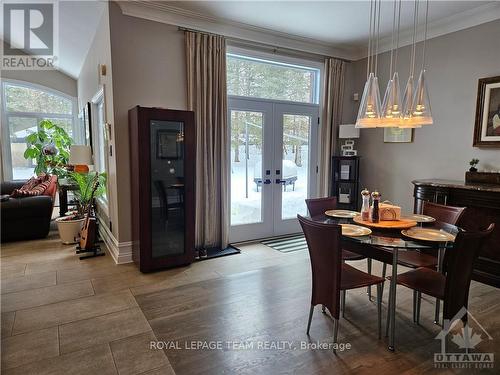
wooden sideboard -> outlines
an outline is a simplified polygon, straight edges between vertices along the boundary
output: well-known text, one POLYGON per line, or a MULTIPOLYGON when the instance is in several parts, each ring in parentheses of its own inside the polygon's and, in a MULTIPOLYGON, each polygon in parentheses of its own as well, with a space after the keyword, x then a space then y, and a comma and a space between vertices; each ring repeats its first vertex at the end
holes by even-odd
POLYGON ((475 230, 484 229, 491 223, 495 223, 496 226, 492 235, 484 245, 474 267, 473 279, 480 282, 500 288, 500 185, 468 183, 457 181, 431 179, 411 181, 414 185, 414 213, 422 213, 423 201, 430 201, 436 203, 467 208, 457 225, 466 230, 475 230))

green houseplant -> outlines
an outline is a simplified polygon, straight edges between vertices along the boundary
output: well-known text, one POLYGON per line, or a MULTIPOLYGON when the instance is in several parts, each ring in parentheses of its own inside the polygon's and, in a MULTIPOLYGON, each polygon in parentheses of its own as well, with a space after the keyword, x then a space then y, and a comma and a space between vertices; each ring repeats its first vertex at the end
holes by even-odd
POLYGON ((477 168, 476 167, 479 162, 479 159, 473 158, 469 163, 470 166, 469 171, 472 172, 477 172, 477 168))
POLYGON ((34 171, 36 175, 43 173, 48 173, 57 175, 59 179, 66 177, 67 173, 65 167, 68 163, 70 154, 70 147, 73 143, 73 139, 68 135, 65 129, 55 124, 49 120, 42 120, 39 125, 38 131, 30 134, 26 138, 27 148, 24 153, 24 159, 33 159, 37 162, 34 171))
POLYGON ((70 180, 78 187, 74 192, 77 202, 77 207, 75 211, 70 212, 67 216, 56 219, 60 237, 63 243, 68 244, 75 243, 81 229, 83 225, 89 204, 91 201, 94 182, 97 174, 99 185, 94 193, 93 198, 98 198, 104 196, 106 192, 106 174, 97 172, 82 173, 70 172, 69 175, 70 180))

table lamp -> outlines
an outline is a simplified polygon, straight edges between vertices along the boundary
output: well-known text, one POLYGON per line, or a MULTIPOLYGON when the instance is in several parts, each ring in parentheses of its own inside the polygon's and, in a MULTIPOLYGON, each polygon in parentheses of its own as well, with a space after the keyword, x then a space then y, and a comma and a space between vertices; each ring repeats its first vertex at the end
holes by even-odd
POLYGON ((93 163, 91 147, 86 145, 71 145, 70 149, 70 153, 69 164, 74 166, 74 171, 80 173, 88 173, 89 171, 88 165, 93 165, 93 163))
POLYGON ((354 124, 345 124, 339 126, 339 139, 347 139, 341 146, 342 156, 357 156, 357 150, 354 149, 354 139, 359 138, 360 134, 359 128, 356 128, 354 124))

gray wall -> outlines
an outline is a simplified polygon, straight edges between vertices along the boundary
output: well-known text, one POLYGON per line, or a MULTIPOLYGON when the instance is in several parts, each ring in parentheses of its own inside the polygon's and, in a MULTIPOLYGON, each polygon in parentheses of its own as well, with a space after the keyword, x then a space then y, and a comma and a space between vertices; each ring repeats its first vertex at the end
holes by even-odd
POLYGON ((113 64, 113 97, 114 103, 116 168, 119 184, 118 189, 118 240, 122 242, 131 240, 131 209, 129 140, 128 123, 128 110, 137 105, 149 107, 159 107, 184 110, 187 108, 186 93, 186 69, 184 39, 184 34, 173 26, 123 15, 118 5, 113 2, 110 7, 111 49, 113 64))
MULTIPOLYGON (((427 42, 427 82, 432 108, 434 124, 414 130, 414 143, 383 143, 383 129, 362 129, 360 139, 356 142, 361 160, 361 184, 369 189, 379 189, 383 197, 401 205, 408 210, 412 210, 413 204, 413 179, 432 178, 441 178, 463 181, 465 172, 468 168, 468 162, 473 158, 480 159, 479 169, 500 170, 500 149, 481 149, 472 147, 478 78, 500 76, 500 20, 492 22, 432 39, 427 42)), ((357 91, 361 97, 366 75, 366 59, 351 64, 350 82, 346 86, 344 113, 344 122, 355 121, 358 105, 352 99, 352 94, 357 91)), ((409 47, 400 48, 398 67, 401 89, 405 87, 409 69, 409 47)), ((383 98, 389 76, 389 52, 379 56, 379 81, 381 94, 383 98)), ((421 59, 421 49, 417 48, 417 65, 421 59)), ((416 80, 421 66, 416 66, 416 80)))
MULTIPOLYGON (((104 87, 106 113, 106 117, 105 121, 111 125, 112 133, 114 135, 114 116, 113 105, 112 72, 109 17, 108 6, 106 6, 103 12, 97 28, 96 33, 87 54, 78 79, 78 105, 81 110, 98 93, 101 87, 104 87), (106 76, 99 75, 99 65, 106 65, 106 76)), ((102 218, 104 223, 109 225, 109 221, 114 223, 118 222, 118 210, 117 199, 119 192, 117 188, 118 177, 116 171, 116 156, 108 156, 108 166, 107 170, 108 190, 107 194, 108 200, 108 208, 107 212, 99 205, 99 213, 102 218)), ((118 226, 114 224, 112 232, 116 239, 119 235, 118 230, 118 226)), ((114 136, 109 141, 109 146, 114 147, 114 136)), ((91 115, 94 117, 95 113, 91 115)))

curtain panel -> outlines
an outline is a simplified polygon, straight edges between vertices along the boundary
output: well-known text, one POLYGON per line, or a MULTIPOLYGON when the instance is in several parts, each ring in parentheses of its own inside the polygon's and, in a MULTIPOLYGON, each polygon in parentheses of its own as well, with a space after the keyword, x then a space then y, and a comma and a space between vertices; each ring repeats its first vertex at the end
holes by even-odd
POLYGON ((325 92, 323 104, 323 125, 321 129, 321 150, 320 187, 319 192, 321 198, 330 195, 331 172, 331 162, 332 156, 337 152, 338 144, 338 128, 341 121, 344 91, 344 79, 346 62, 335 58, 327 58, 325 61, 325 75, 324 86, 325 92))
POLYGON ((205 249, 211 247, 227 247, 229 225, 228 208, 229 204, 228 183, 228 134, 226 78, 226 41, 222 36, 212 35, 197 32, 185 31, 185 40, 187 63, 187 95, 188 109, 195 112, 196 128, 196 147, 197 151, 196 160, 196 249, 205 249))

